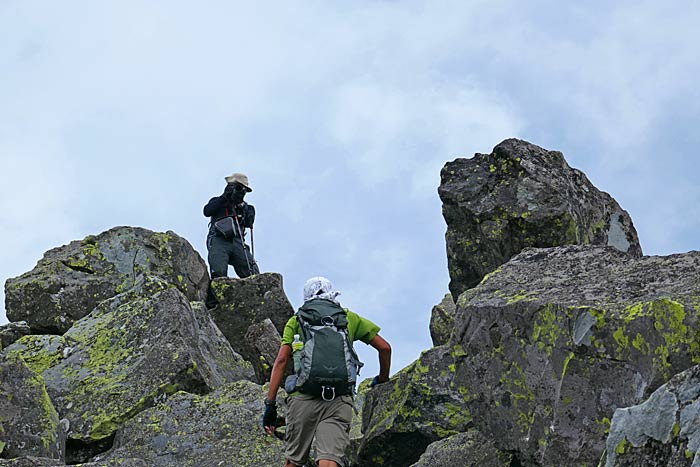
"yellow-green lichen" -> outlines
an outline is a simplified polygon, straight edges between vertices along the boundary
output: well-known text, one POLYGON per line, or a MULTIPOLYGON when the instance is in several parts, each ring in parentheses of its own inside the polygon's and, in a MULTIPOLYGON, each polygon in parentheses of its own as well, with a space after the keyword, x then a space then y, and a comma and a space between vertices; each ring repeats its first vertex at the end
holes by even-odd
POLYGON ((533 327, 533 333, 532 337, 540 350, 544 350, 550 357, 553 349, 562 333, 565 327, 561 325, 559 317, 557 315, 557 309, 555 305, 548 304, 542 307, 535 320, 533 327))
POLYGON ((575 244, 579 243, 579 230, 578 225, 576 221, 572 216, 568 216, 568 224, 567 229, 565 233, 565 244, 575 244))
POLYGON ((625 453, 628 447, 629 443, 625 437, 623 440, 619 442, 615 449, 615 452, 619 455, 621 455, 625 453))
POLYGON ((64 338, 60 336, 51 336, 27 335, 19 339, 15 344, 18 348, 8 352, 8 355, 15 355, 20 357, 33 372, 41 374, 48 369, 54 366, 63 359, 63 348, 65 344, 64 338))

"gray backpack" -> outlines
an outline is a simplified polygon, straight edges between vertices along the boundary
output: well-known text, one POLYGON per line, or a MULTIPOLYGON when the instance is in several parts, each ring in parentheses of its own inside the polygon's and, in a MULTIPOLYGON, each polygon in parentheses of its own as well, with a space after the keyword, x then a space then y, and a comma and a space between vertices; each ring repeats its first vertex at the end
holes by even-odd
POLYGON ((320 396, 325 400, 333 400, 336 396, 353 394, 360 369, 363 365, 360 361, 349 339, 347 312, 331 300, 315 299, 307 302, 299 309, 296 315, 300 326, 302 339, 304 343, 301 356, 301 367, 296 376, 296 390, 308 394, 320 396))

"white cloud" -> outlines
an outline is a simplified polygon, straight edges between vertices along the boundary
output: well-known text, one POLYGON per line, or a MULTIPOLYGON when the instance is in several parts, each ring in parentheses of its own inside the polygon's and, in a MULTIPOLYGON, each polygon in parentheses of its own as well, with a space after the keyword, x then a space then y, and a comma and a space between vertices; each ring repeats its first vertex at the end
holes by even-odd
POLYGON ((485 148, 520 131, 519 117, 506 100, 477 89, 462 82, 431 87, 431 82, 412 83, 410 88, 402 88, 400 83, 387 84, 368 81, 348 83, 338 88, 334 101, 330 131, 341 147, 353 148, 354 152, 347 162, 369 186, 395 177, 413 181, 413 193, 422 196, 434 196, 435 187, 439 184, 439 169, 450 155, 463 155, 467 148, 485 148), (425 167, 431 170, 432 177, 426 177, 425 167))

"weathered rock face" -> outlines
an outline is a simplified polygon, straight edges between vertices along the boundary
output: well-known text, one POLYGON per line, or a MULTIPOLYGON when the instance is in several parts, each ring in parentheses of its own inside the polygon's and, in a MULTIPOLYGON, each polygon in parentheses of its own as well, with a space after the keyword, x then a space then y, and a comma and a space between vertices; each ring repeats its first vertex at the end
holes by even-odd
POLYGON ((443 204, 443 214, 447 224, 446 238, 451 292, 454 298, 479 283, 483 277, 527 247, 550 247, 574 244, 610 245, 637 256, 642 253, 638 238, 630 217, 611 196, 595 188, 583 173, 568 166, 561 152, 546 150, 521 140, 509 139, 496 146, 491 154, 476 154, 472 159, 458 159, 445 165, 441 173, 442 181, 438 191, 443 204))
MULTIPOLYGON (((200 303, 193 308, 187 298, 177 289, 166 282, 150 279, 129 291, 103 302, 89 315, 76 322, 72 328, 62 336, 25 336, 3 352, 9 355, 19 355, 36 371, 43 374, 50 395, 60 415, 70 421, 69 438, 73 441, 88 444, 108 440, 122 423, 158 401, 179 390, 204 393, 236 380, 253 378, 252 367, 235 354, 200 303)), ((80 460, 91 451, 87 449, 73 460, 80 460)))
POLYGON ((677 375, 658 389, 643 403, 632 407, 617 409, 614 414, 607 443, 607 452, 606 467, 658 466, 662 467, 688 467, 700 465, 700 366, 695 366, 690 369, 677 375))
POLYGON ((31 330, 28 324, 23 321, 13 323, 9 323, 0 327, 0 350, 10 345, 23 336, 31 334, 31 330))
POLYGON ((153 276, 174 285, 190 300, 203 300, 208 284, 208 273, 206 264, 187 241, 172 232, 159 233, 140 228, 116 227, 97 236, 89 236, 82 240, 48 251, 33 270, 6 282, 5 286, 7 318, 11 321, 27 320, 34 333, 54 333, 61 334, 68 330, 74 322, 90 313, 98 303, 127 290, 136 284, 141 276, 153 276))
POLYGON ((284 291, 282 283, 282 275, 275 273, 265 273, 242 279, 230 278, 218 278, 212 281, 212 287, 219 301, 219 305, 214 309, 210 311, 213 319, 230 343, 233 349, 249 362, 259 362, 261 354, 256 346, 249 344, 245 337, 248 330, 251 326, 263 322, 266 318, 270 320, 279 334, 283 334, 285 323, 295 313, 284 291))
POLYGON ((496 449, 492 440, 486 438, 477 431, 464 432, 431 444, 418 462, 411 467, 443 467, 466 466, 491 467, 511 467, 511 455, 501 452, 496 449))
POLYGON ((379 465, 386 467, 404 467, 416 462, 429 444, 435 441, 467 430, 470 426, 471 418, 466 409, 464 398, 451 383, 455 369, 452 365, 449 350, 445 347, 437 347, 422 354, 419 360, 403 370, 388 382, 377 386, 366 393, 364 402, 362 428, 364 434, 357 457, 356 466, 379 465))
POLYGON ((0 456, 8 458, 23 456, 38 456, 64 460, 65 446, 65 435, 64 428, 59 421, 58 415, 48 395, 43 378, 30 370, 24 362, 16 356, 8 356, 0 355, 0 456))
POLYGON ((248 381, 241 381, 226 386, 206 396, 178 393, 162 404, 143 413, 126 423, 116 436, 114 448, 100 457, 106 459, 125 457, 136 457, 146 460, 150 467, 194 466, 201 467, 213 467, 233 465, 243 467, 254 467, 282 465, 284 461, 283 444, 280 439, 263 435, 260 419, 266 394, 262 387, 248 381))
MULTIPOLYGON (((263 322, 254 324, 249 327, 245 335, 245 339, 247 346, 255 352, 260 358, 252 362, 258 382, 263 383, 270 380, 271 372, 275 360, 280 349, 281 341, 281 337, 274 325, 270 319, 265 319, 263 322)), ((286 372, 286 376, 291 373, 290 365, 287 365, 286 372)))
POLYGON ((464 293, 458 301, 455 331, 449 344, 455 370, 454 386, 464 397, 475 427, 486 436, 494 439, 498 448, 512 453, 523 466, 597 465, 602 453, 610 418, 616 408, 635 405, 675 374, 700 361, 699 317, 700 293, 700 252, 669 256, 636 258, 612 248, 571 246, 558 248, 525 251, 488 277, 477 287, 464 293))
POLYGON ((454 327, 454 316, 456 312, 456 306, 451 294, 447 293, 439 305, 434 306, 431 313, 430 328, 430 334, 434 346, 444 345, 448 342, 454 327))
MULTIPOLYGON (((10 460, 4 460, 0 459, 0 467, 63 467, 65 464, 59 462, 54 459, 29 456, 27 457, 17 458, 10 460)), ((80 467, 149 467, 147 463, 140 459, 114 459, 116 460, 102 462, 88 463, 84 463, 80 464, 80 467)))

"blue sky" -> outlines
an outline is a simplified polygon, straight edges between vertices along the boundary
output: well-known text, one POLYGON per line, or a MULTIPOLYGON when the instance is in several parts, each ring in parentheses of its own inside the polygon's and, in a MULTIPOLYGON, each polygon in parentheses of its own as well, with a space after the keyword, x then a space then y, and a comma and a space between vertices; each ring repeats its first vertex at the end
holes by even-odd
MULTIPOLYGON (((646 254, 667 254, 698 249, 700 197, 696 150, 699 142, 700 4, 690 1, 553 2, 476 1, 271 2, 263 7, 250 2, 121 1, 117 2, 0 0, 0 280, 29 271, 46 250, 121 224, 174 231, 188 239, 205 258, 206 223, 201 206, 224 189, 223 177, 237 171, 248 173, 254 192, 246 199, 257 207, 256 250, 262 270, 282 272, 290 300, 299 306, 304 279, 320 273, 334 280, 346 305, 377 322, 395 349, 394 370, 402 368, 430 346, 428 326, 431 307, 442 299, 448 284, 441 205, 437 195, 440 168, 449 160, 491 150, 501 140, 515 136, 564 153, 571 165, 584 171, 597 187, 612 194, 632 216, 646 254)), ((369 377, 376 371, 375 354, 361 349, 369 377)))

